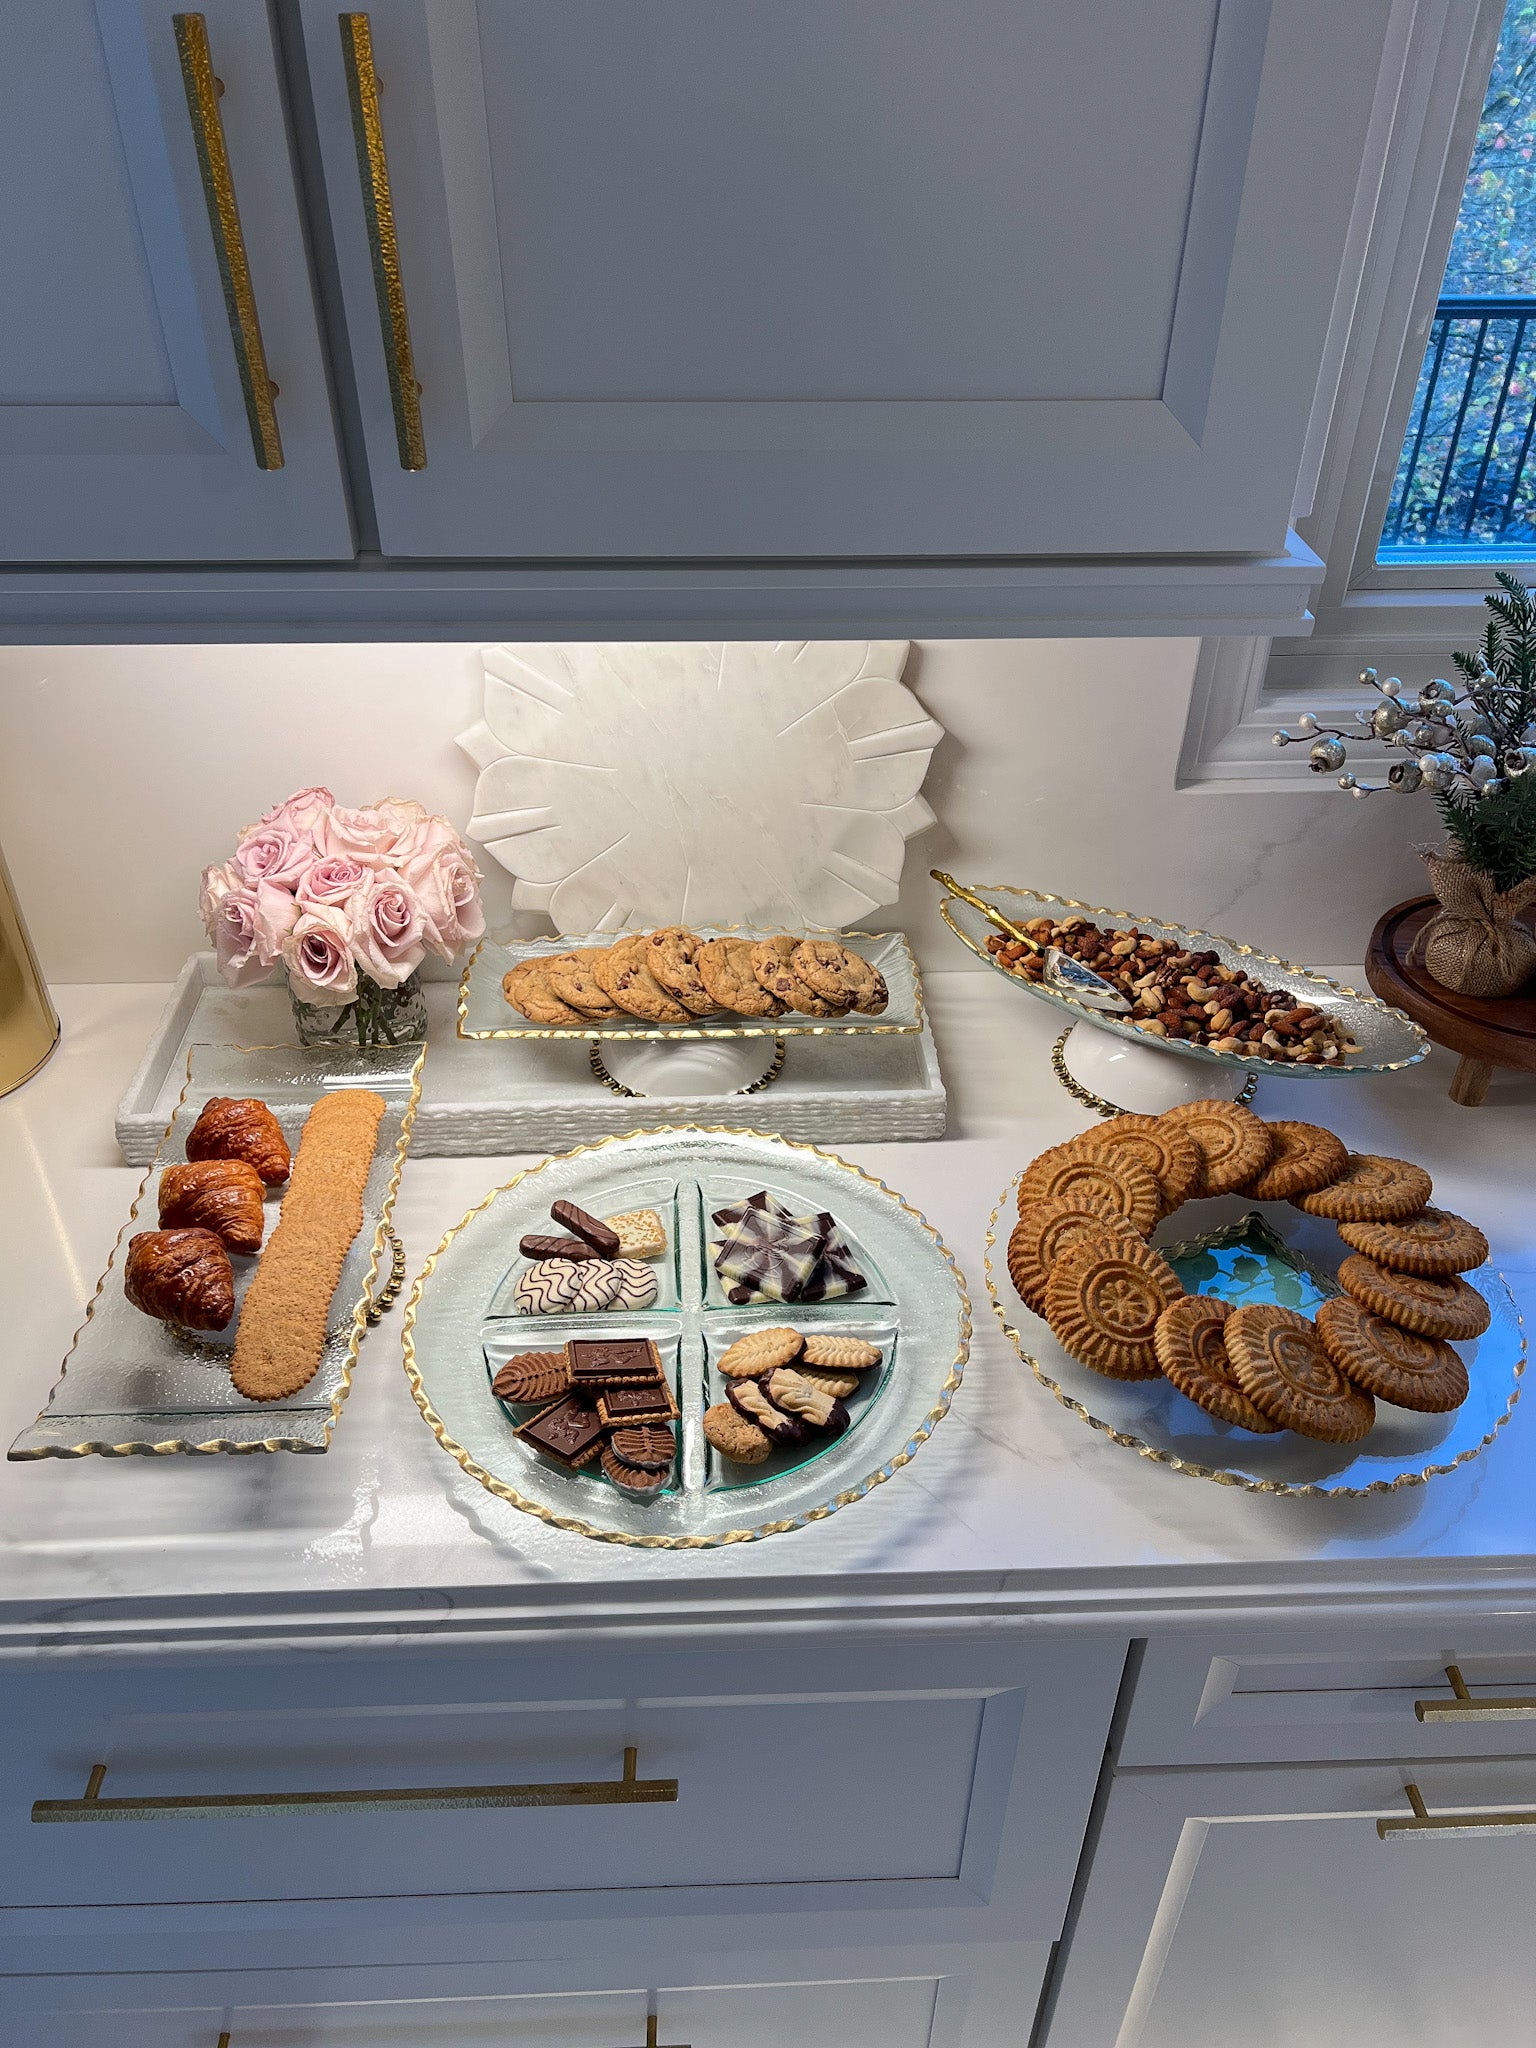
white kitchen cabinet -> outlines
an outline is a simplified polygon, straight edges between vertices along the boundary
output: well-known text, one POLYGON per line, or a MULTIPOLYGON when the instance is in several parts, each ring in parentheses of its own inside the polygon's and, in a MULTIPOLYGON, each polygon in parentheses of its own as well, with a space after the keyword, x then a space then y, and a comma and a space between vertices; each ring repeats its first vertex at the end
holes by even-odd
POLYGON ((1043 2048, 1383 2048, 1484 2048, 1528 2039, 1536 1996, 1536 1947, 1530 1936, 1536 1877, 1536 1755, 1522 1759, 1128 1773, 1113 1782, 1077 1921, 1054 1990, 1043 2048), (1528 1814, 1527 1832, 1503 1825, 1477 1837, 1430 1835, 1386 1842, 1377 1837, 1376 1818, 1408 1817, 1411 1780, 1432 1814, 1528 1814))
MULTIPOLYGON (((170 5, 153 0, 0 0, 0 528, 0 561, 166 561, 350 558, 353 545, 268 9, 239 0, 203 0, 212 66, 225 88, 209 132, 222 123, 250 283, 244 323, 227 306, 170 5), (253 426, 239 367, 258 330, 269 379, 279 387, 268 420, 253 426)), ((221 260, 233 279, 241 275, 240 240, 226 237, 221 260)))

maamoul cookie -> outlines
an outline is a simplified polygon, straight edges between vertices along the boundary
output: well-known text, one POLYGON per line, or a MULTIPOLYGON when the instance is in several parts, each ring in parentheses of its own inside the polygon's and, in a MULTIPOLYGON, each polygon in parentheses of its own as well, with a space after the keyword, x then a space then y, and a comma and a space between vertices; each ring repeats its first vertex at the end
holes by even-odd
POLYGON ((492 1391, 498 1398, 516 1403, 541 1405, 553 1401, 570 1390, 570 1366, 562 1348, 557 1351, 521 1353, 506 1361, 493 1378, 492 1391))
POLYGON ((790 967, 801 982, 827 1000, 839 1005, 846 1001, 861 1014, 879 1015, 888 1007, 888 991, 884 978, 868 960, 833 937, 819 936, 800 940, 790 957, 790 967))
POLYGON ((769 1457, 772 1447, 769 1437, 727 1401, 710 1406, 702 1418, 703 1433, 707 1441, 724 1456, 733 1462, 746 1465, 760 1464, 769 1457))
POLYGON ((1167 1307, 1159 1318, 1153 1338, 1155 1353, 1166 1377, 1182 1394, 1219 1420, 1258 1433, 1276 1433, 1280 1427, 1252 1403, 1237 1384, 1225 1346, 1224 1329, 1233 1305, 1215 1297, 1187 1296, 1167 1307))
POLYGON ((1336 1134, 1313 1123, 1289 1120, 1270 1120, 1266 1123, 1273 1144, 1270 1160, 1240 1189, 1241 1193, 1263 1201, 1289 1200, 1330 1184, 1347 1169, 1348 1151, 1336 1134))
POLYGON ((1162 1310, 1181 1297, 1184 1289, 1162 1256, 1145 1245, 1105 1247, 1089 1239, 1067 1250, 1055 1264, 1046 1287, 1045 1310, 1052 1331, 1070 1353, 1092 1369, 1116 1378, 1151 1378, 1162 1372, 1152 1340, 1162 1310))
POLYGON ((710 1015, 718 1005, 701 979, 696 959, 702 942, 689 928, 670 924, 646 935, 646 960, 656 981, 694 1015, 710 1015))
POLYGON ((882 1356, 880 1348, 860 1337, 825 1333, 809 1335, 805 1338, 802 1357, 805 1364, 845 1372, 859 1372, 879 1364, 882 1356))
POLYGON ((560 1000, 592 1019, 609 1020, 624 1014, 603 989, 595 974, 595 964, 608 948, 580 948, 567 953, 548 956, 545 962, 551 991, 560 1000))
POLYGON ((1078 1142, 1117 1162, 1128 1158, 1145 1167, 1160 1184, 1163 1213, 1169 1215, 1194 1195, 1201 1183, 1204 1169, 1202 1153, 1187 1132, 1160 1117, 1123 1113, 1084 1134, 1078 1142))
POLYGON ((549 977, 548 966, 543 958, 535 958, 519 963, 503 977, 503 993, 508 1004, 536 1024, 548 1026, 583 1023, 589 1020, 578 1010, 555 995, 549 977))
POLYGON ((618 942, 592 964, 602 989, 622 1011, 642 1021, 660 1024, 687 1024, 694 1014, 657 982, 647 959, 645 935, 639 934, 618 942))
POLYGON ((791 965, 792 957, 800 941, 791 935, 781 935, 753 943, 751 954, 753 971, 760 985, 789 1010, 820 1018, 845 1016, 853 1006, 851 998, 835 1000, 824 997, 801 981, 791 965))
POLYGON ((1458 1341, 1478 1337, 1489 1327, 1490 1312, 1483 1295, 1458 1276, 1427 1276, 1395 1272, 1355 1252, 1341 1264, 1338 1277, 1341 1287, 1370 1311, 1423 1336, 1458 1341))
POLYGON ((1279 1426, 1320 1441, 1346 1443, 1361 1439, 1373 1425, 1375 1409, 1372 1396, 1344 1376, 1328 1355, 1312 1322, 1298 1312, 1269 1303, 1235 1308, 1222 1329, 1226 1348, 1237 1383, 1257 1408, 1279 1426))
POLYGON ((1428 1202, 1433 1189, 1429 1174, 1415 1164, 1386 1156, 1349 1153, 1344 1170, 1325 1187, 1295 1198, 1293 1204, 1309 1214, 1337 1221, 1396 1221, 1417 1214, 1428 1202))
POLYGON ((1272 1139, 1268 1128, 1261 1119, 1231 1101, 1209 1098, 1183 1104, 1163 1113, 1159 1122, 1184 1132, 1195 1144, 1201 1156, 1201 1175, 1195 1191, 1196 1196, 1211 1197, 1230 1193, 1241 1187, 1262 1169, 1271 1156, 1272 1139))
POLYGON ((716 1361, 717 1369, 726 1379, 755 1378, 792 1361, 801 1354, 804 1341, 799 1333, 789 1328, 776 1327, 751 1332, 732 1343, 716 1361))
POLYGON ((1354 1250, 1393 1270, 1432 1277, 1443 1277, 1471 1271, 1485 1263, 1489 1255, 1488 1239, 1476 1225, 1450 1212, 1427 1206, 1418 1214, 1396 1221, 1342 1221, 1337 1225, 1339 1237, 1354 1250))
POLYGON ((788 1005, 761 985, 753 969, 754 942, 734 937, 721 937, 707 941, 698 949, 695 964, 706 990, 721 1009, 748 1016, 773 1018, 785 1014, 788 1005))
POLYGON ((1409 1331, 1368 1310, 1348 1294, 1327 1299, 1316 1311, 1316 1328, 1327 1353, 1346 1377, 1378 1398, 1421 1412, 1444 1412, 1458 1407, 1470 1391, 1466 1366, 1448 1342, 1409 1331))
POLYGON ((1145 1167, 1133 1160, 1113 1161, 1075 1141, 1044 1152, 1025 1171, 1019 1183, 1018 1204, 1020 1215, 1034 1202, 1056 1199, 1127 1219, 1143 1238, 1157 1223, 1163 1204, 1160 1184, 1145 1167))
POLYGON ((1007 1249, 1007 1270, 1021 1299, 1036 1315, 1043 1315, 1046 1281, 1057 1259, 1069 1247, 1089 1237, 1105 1245, 1142 1242, 1133 1225, 1120 1216, 1111 1217, 1076 1200, 1061 1197, 1033 1202, 1024 1209, 1010 1236, 1007 1249))

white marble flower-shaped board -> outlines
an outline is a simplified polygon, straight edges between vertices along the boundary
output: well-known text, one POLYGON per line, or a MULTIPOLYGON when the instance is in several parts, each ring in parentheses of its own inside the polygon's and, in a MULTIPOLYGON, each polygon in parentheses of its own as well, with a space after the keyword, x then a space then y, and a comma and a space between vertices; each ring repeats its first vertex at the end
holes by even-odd
POLYGON ((908 642, 524 644, 486 647, 484 719, 457 739, 480 769, 469 833, 515 876, 514 907, 545 912, 559 931, 594 931, 672 922, 814 928, 845 927, 897 898, 906 840, 934 820, 919 791, 942 730, 900 680, 908 642))

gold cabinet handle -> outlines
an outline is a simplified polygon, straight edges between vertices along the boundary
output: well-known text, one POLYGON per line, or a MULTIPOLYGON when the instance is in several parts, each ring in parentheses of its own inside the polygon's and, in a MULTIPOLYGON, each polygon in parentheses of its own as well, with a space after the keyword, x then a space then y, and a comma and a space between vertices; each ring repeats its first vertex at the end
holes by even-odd
POLYGON ((653 2014, 648 2016, 645 2048, 687 2048, 687 2044, 659 2044, 657 2039, 658 2023, 657 2016, 653 2014))
POLYGON ((406 471, 420 471, 427 466, 420 402, 400 264, 384 138, 379 109, 379 82, 374 65, 370 21, 367 13, 342 13, 339 17, 345 71, 400 464, 406 471))
POLYGON ((205 18, 196 12, 173 15, 181 73, 257 468, 270 471, 284 467, 284 455, 274 404, 278 388, 270 379, 218 102, 222 86, 214 76, 205 18))
POLYGON ((674 1803, 678 1797, 677 1779, 640 1779, 637 1774, 637 1748, 625 1748, 623 1775, 616 1780, 376 1790, 229 1794, 107 1800, 100 1796, 107 1766, 93 1765, 84 1796, 74 1800, 37 1800, 30 1811, 33 1823, 76 1822, 215 1817, 238 1814, 278 1815, 305 1812, 362 1810, 380 1812, 426 1810, 674 1803))
POLYGON ((1428 1836, 1479 1836, 1516 1833, 1536 1833, 1536 1810, 1466 1815, 1430 1815, 1417 1784, 1410 1782, 1403 1787, 1413 1813, 1411 1817, 1376 1821, 1378 1838, 1384 1841, 1422 1839, 1428 1836))
POLYGON ((1536 1696, 1473 1698, 1466 1685, 1458 1665, 1445 1666, 1446 1676, 1454 1694, 1451 1699, 1415 1700, 1415 1715, 1421 1723, 1496 1721, 1514 1719, 1536 1719, 1536 1696))

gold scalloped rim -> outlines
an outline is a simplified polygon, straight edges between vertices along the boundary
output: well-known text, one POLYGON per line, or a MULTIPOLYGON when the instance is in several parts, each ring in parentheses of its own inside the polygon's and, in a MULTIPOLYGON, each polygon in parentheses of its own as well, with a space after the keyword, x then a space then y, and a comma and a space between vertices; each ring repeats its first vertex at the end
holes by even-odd
MULTIPOLYGON (((1431 1039, 1407 1013, 1369 993, 1362 992, 1305 967, 1226 936, 1123 910, 1090 904, 1013 884, 973 884, 976 894, 1018 895, 1034 902, 1056 904, 1093 917, 1117 917, 1188 941, 1206 941, 1230 947, 1243 957, 1269 965, 1399 1019, 1419 1039, 1419 1050, 1403 1060, 1365 1064, 1347 1058, 1341 1063, 1312 1065, 1274 1059, 1249 1051, 1240 1055, 1133 1031, 1116 1031, 1132 1043, 1145 1042, 1190 1058, 1247 1070, 1260 1066, 1271 1073, 1308 1076, 1359 1075, 1401 1071, 1422 1061, 1431 1049, 1431 1039)), ((938 908, 943 922, 962 943, 994 971, 1043 1000, 1067 1007, 1083 1020, 1103 1026, 1121 1022, 1057 989, 1045 990, 1003 967, 950 916, 950 906, 960 900, 946 892, 938 908)))
MULTIPOLYGON (((921 974, 905 931, 876 933, 809 927, 803 935, 899 941, 912 977, 916 1017, 912 1024, 850 1023, 844 1021, 816 1024, 787 1025, 781 1020, 770 1020, 758 1026, 714 1026, 617 1029, 594 1020, 590 1026, 506 1027, 474 1031, 465 1028, 472 971, 486 943, 506 944, 483 936, 466 962, 460 980, 456 1019, 456 1035, 463 1040, 544 1039, 560 1041, 645 1040, 662 1042, 766 1037, 896 1035, 913 1035, 923 1032, 925 1015, 921 974)), ((561 935, 509 944, 549 946, 552 953, 590 944, 592 939, 608 936, 615 942, 638 933, 622 931, 611 934, 561 935)), ((738 925, 700 927, 702 934, 712 936, 762 928, 738 925)))
POLYGON ((1507 1424, 1520 1397, 1527 1352, 1523 1315, 1503 1275, 1495 1273, 1520 1334, 1520 1352, 1515 1364, 1510 1397, 1490 1432, 1447 1463, 1434 1464, 1362 1487, 1336 1486, 1257 1479, 1225 1468, 1207 1466, 1155 1447, 1099 1418, 1058 1384, 1028 1350, 1001 1303, 992 1264, 999 1219, 1015 1196, 1022 1171, 1007 1185, 991 1213, 985 1238, 984 1266, 987 1289, 994 1313, 1022 1362, 1063 1407, 1114 1443, 1183 1474, 1251 1492, 1296 1498, 1363 1499, 1423 1484, 1484 1454, 1507 1424))
POLYGON ((972 1308, 966 1281, 946 1243, 926 1217, 884 1181, 821 1147, 746 1128, 691 1125, 649 1128, 612 1135, 546 1158, 489 1192, 448 1230, 414 1282, 405 1307, 402 1329, 403 1362, 414 1400, 440 1446, 493 1495, 559 1530, 607 1543, 651 1549, 700 1550, 758 1540, 813 1524, 860 1500, 908 1464, 944 1418, 963 1379, 973 1328, 972 1308), (486 1470, 448 1433, 425 1390, 415 1356, 414 1333, 418 1304, 438 1261, 456 1236, 503 1194, 556 1163, 647 1137, 675 1138, 689 1134, 758 1139, 790 1152, 808 1153, 867 1183, 898 1205, 928 1234, 950 1269, 961 1306, 958 1348, 936 1403, 900 1451, 870 1475, 827 1502, 790 1517, 708 1536, 638 1535, 597 1527, 574 1517, 563 1516, 526 1497, 486 1470))
MULTIPOLYGON (((341 1381, 334 1393, 321 1445, 295 1438, 276 1437, 255 1441, 215 1438, 195 1442, 179 1439, 117 1443, 90 1441, 75 1445, 46 1445, 8 1452, 8 1462, 24 1462, 56 1458, 234 1454, 286 1451, 319 1455, 327 1450, 349 1391, 370 1310, 421 1093, 427 1045, 425 1041, 411 1071, 411 1088, 395 1150, 393 1166, 375 1234, 369 1268, 352 1316, 353 1326, 341 1381)), ((124 1240, 133 1225, 164 1146, 191 1086, 193 1046, 188 1046, 186 1078, 152 1160, 145 1173, 82 1320, 75 1332, 46 1405, 35 1420, 42 1423, 67 1373, 69 1363, 102 1295, 124 1240)), ((301 1051, 305 1049, 285 1046, 233 1046, 220 1049, 243 1053, 301 1051)))

